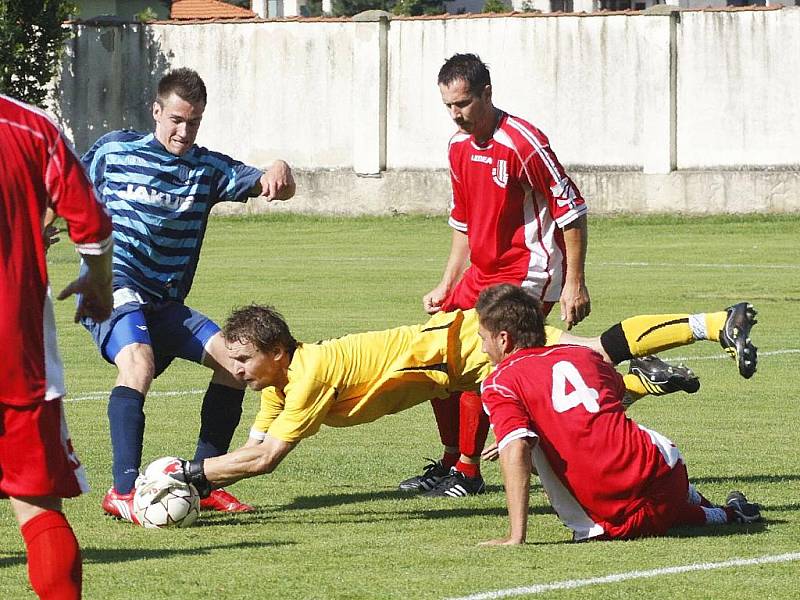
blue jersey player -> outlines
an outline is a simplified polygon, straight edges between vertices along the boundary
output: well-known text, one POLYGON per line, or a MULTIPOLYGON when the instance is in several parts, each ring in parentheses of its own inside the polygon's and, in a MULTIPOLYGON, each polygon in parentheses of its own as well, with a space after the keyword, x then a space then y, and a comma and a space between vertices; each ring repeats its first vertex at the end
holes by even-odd
MULTIPOLYGON (((181 67, 161 78, 153 108, 155 132, 114 131, 101 137, 82 159, 100 198, 113 220, 114 313, 104 322, 83 319, 103 357, 117 366, 118 375, 109 399, 108 412, 113 453, 113 486, 103 498, 102 509, 113 516, 135 522, 132 510, 133 487, 140 467, 145 419, 142 405, 151 383, 176 357, 202 364, 214 372, 202 403, 200 432, 195 457, 202 459, 226 453, 241 414, 244 385, 233 376, 219 327, 207 317, 183 304, 191 287, 210 210, 219 201, 246 201, 247 197, 260 196, 268 200, 287 200, 294 195, 295 187, 291 170, 285 162, 277 161, 265 172, 194 144, 206 104, 206 86, 195 71, 181 67)), ((251 509, 223 490, 203 501, 203 508, 235 512, 251 509)))

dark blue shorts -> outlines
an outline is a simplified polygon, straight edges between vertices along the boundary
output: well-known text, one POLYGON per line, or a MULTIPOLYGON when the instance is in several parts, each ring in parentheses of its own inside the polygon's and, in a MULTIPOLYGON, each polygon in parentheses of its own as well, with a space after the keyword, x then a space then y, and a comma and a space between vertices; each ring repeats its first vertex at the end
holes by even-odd
POLYGON ((159 376, 175 358, 180 358, 201 364, 206 344, 220 329, 214 322, 204 315, 181 303, 170 301, 159 301, 140 303, 134 301, 115 307, 109 319, 99 323, 87 318, 81 321, 91 334, 104 359, 113 364, 116 356, 126 346, 135 342, 152 346, 155 360, 155 376, 159 376))

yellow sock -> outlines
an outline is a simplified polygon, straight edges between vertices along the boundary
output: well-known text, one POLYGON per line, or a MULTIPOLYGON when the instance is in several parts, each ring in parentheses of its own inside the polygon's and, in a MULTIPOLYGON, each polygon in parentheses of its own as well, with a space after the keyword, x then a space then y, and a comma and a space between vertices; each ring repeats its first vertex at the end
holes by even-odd
POLYGON ((727 311, 721 311, 717 312, 704 314, 707 333, 707 339, 715 341, 719 341, 719 333, 723 328, 728 315, 727 311))
POLYGON ((664 314, 660 315, 642 315, 631 317, 620 322, 632 356, 644 356, 657 353, 668 349, 693 343, 695 339, 689 320, 689 314, 664 314))

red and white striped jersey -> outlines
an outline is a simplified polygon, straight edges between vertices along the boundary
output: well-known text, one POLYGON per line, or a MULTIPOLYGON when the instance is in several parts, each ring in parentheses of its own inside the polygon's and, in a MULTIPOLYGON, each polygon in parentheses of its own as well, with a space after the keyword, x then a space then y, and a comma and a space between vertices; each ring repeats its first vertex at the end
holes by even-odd
POLYGON ((576 186, 566 174, 543 133, 526 121, 502 112, 492 139, 484 146, 479 146, 472 135, 461 132, 455 134, 450 140, 449 157, 453 194, 449 225, 468 236, 472 267, 478 270, 483 278, 500 281, 515 281, 539 291, 541 300, 552 302, 559 300, 565 274, 564 247, 562 228, 587 212, 587 206, 576 186))
POLYGON ((102 254, 111 245, 111 222, 99 203, 78 159, 56 125, 41 111, 0 95, 0 338, 3 350, 0 359, 0 403, 19 405, 35 404, 43 399, 52 399, 64 395, 63 372, 57 349, 53 311, 49 295, 43 236, 43 219, 48 204, 67 221, 70 237, 82 254, 102 254))
POLYGON ((642 505, 651 482, 668 474, 681 458, 680 452, 669 440, 660 434, 642 427, 626 416, 621 400, 625 391, 622 378, 613 367, 588 348, 568 345, 521 350, 504 359, 482 385, 482 400, 492 422, 500 451, 512 441, 521 438, 539 438, 533 453, 533 460, 551 503, 561 519, 575 532, 578 539, 602 535, 605 523, 619 523, 642 505))

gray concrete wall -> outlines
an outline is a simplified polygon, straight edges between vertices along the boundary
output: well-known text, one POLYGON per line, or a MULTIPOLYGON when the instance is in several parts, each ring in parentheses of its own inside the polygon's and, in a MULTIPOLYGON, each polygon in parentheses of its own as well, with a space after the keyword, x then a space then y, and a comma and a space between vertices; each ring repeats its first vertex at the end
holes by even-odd
MULTIPOLYGON (((800 171, 674 171, 668 174, 646 174, 641 172, 572 170, 571 174, 590 203, 592 214, 617 214, 621 213, 709 215, 731 213, 800 213, 800 171)), ((289 203, 265 202, 253 199, 246 204, 224 203, 215 207, 215 213, 238 214, 282 211, 337 215, 369 214, 382 215, 418 213, 436 215, 446 213, 450 196, 449 173, 445 170, 437 169, 384 171, 380 177, 359 177, 350 170, 300 170, 296 171, 299 192, 289 203)))
POLYGON ((104 132, 121 127, 151 129, 150 107, 157 79, 171 67, 192 66, 207 82, 210 96, 198 142, 252 164, 265 165, 280 156, 302 171, 298 199, 278 209, 336 213, 441 212, 447 207, 446 147, 453 130, 434 81, 443 59, 457 51, 478 52, 492 67, 495 104, 533 122, 547 134, 563 163, 572 171, 594 211, 711 212, 800 211, 800 8, 764 11, 711 11, 580 16, 394 19, 374 13, 359 20, 281 21, 195 25, 158 24, 109 27, 78 25, 66 57, 54 111, 82 152, 104 132))

